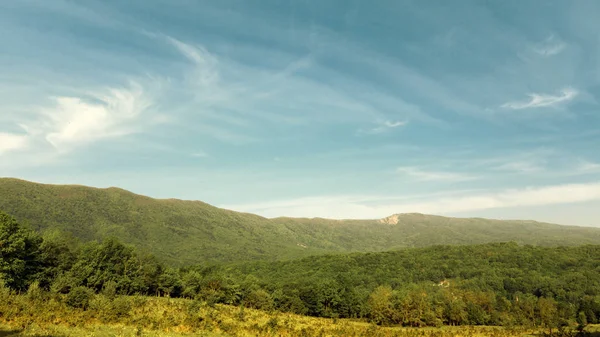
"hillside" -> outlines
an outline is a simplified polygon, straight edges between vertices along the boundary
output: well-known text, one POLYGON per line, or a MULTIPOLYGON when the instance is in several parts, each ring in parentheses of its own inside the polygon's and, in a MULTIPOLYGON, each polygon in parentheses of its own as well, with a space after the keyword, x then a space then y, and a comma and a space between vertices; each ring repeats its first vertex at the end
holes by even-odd
POLYGON ((527 221, 505 221, 482 219, 465 219, 416 214, 400 214, 381 220, 342 220, 282 218, 269 219, 254 215, 221 209, 199 201, 165 200, 153 199, 116 188, 102 189, 68 185, 47 185, 2 177, 0 181, 0 210, 8 213, 40 232, 53 231, 69 233, 85 241, 114 236, 156 256, 166 262, 184 265, 207 261, 265 260, 288 259, 333 252, 381 251, 406 247, 418 247, 441 244, 474 244, 492 242, 513 241, 524 244, 548 245, 600 244, 600 229, 557 225, 527 221))
MULTIPOLYGON (((585 311, 591 322, 597 322, 600 317, 600 245, 588 245, 572 247, 559 247, 521 246, 514 243, 491 243, 480 245, 456 246, 436 246, 372 253, 334 254, 288 261, 235 263, 222 265, 218 267, 198 268, 198 272, 209 279, 229 279, 232 285, 240 284, 242 289, 259 287, 279 298, 276 303, 292 302, 301 308, 300 312, 315 316, 333 317, 355 317, 369 311, 369 297, 384 287, 388 287, 389 300, 396 301, 395 308, 402 315, 414 310, 420 311, 418 326, 429 325, 425 317, 439 315, 440 320, 449 325, 453 323, 450 317, 442 317, 437 310, 458 304, 457 298, 462 298, 462 303, 454 310, 465 311, 461 316, 464 323, 475 325, 505 325, 499 312, 511 306, 501 306, 502 301, 515 299, 513 310, 527 301, 535 301, 540 297, 552 298, 566 306, 570 306, 585 311), (415 308, 415 300, 421 303, 415 308)), ((523 315, 516 310, 509 314, 516 320, 522 319, 523 315)), ((399 319, 388 311, 390 321, 399 319)), ((394 323, 407 322, 406 317, 394 323)))

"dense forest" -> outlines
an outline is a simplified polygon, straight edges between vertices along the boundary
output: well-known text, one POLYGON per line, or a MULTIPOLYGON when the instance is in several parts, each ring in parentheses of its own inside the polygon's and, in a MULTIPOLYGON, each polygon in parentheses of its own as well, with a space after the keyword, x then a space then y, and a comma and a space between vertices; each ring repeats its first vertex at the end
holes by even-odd
POLYGON ((11 216, 0 212, 0 278, 5 288, 24 293, 35 289, 62 295, 68 305, 85 309, 94 293, 118 295, 144 295, 191 298, 210 305, 221 303, 270 311, 274 310, 330 318, 362 318, 381 325, 428 326, 455 325, 486 325, 558 327, 562 325, 596 323, 600 317, 600 246, 588 245, 573 247, 539 247, 509 243, 497 243, 467 246, 437 246, 376 253, 362 253, 322 256, 290 261, 216 264, 212 262, 189 267, 175 268, 166 266, 150 255, 142 254, 113 238, 82 243, 76 239, 57 235, 41 236, 21 225, 11 216))

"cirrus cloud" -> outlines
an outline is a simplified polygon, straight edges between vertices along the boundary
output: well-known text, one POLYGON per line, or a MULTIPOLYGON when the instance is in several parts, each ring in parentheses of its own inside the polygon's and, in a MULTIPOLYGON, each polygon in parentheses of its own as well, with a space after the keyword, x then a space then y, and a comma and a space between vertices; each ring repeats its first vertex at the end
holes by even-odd
POLYGON ((560 94, 556 95, 535 93, 528 94, 530 100, 524 101, 519 101, 507 102, 500 107, 516 110, 545 107, 550 107, 555 106, 561 103, 570 101, 577 97, 579 93, 578 91, 572 88, 565 88, 560 91, 560 94))

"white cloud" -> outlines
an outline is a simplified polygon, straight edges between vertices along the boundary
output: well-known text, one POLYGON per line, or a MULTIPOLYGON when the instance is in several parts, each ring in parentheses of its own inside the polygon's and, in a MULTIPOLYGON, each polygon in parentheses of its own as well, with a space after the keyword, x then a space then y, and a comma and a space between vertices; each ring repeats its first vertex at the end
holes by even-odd
POLYGON ((23 135, 8 133, 0 132, 0 155, 8 152, 22 149, 26 147, 28 143, 28 139, 27 135, 23 135))
POLYGON ((22 134, 0 133, 0 154, 11 151, 11 155, 20 155, 19 163, 28 163, 22 155, 27 155, 33 158, 42 156, 47 159, 52 155, 61 155, 75 149, 100 140, 123 136, 139 131, 141 126, 161 121, 150 115, 143 115, 152 104, 152 100, 142 86, 135 82, 131 82, 127 87, 115 87, 92 91, 80 91, 77 95, 52 97, 49 104, 34 106, 27 109, 25 116, 13 115, 9 121, 21 127, 26 132, 22 134), (141 116, 146 117, 141 121, 141 116))
POLYGON ((93 100, 86 100, 80 97, 55 97, 55 106, 42 109, 42 118, 26 126, 30 129, 45 135, 45 139, 59 151, 66 151, 85 144, 102 139, 126 135, 135 131, 129 124, 140 116, 152 104, 150 99, 145 94, 141 86, 133 82, 129 88, 111 88, 104 92, 93 92, 88 94, 93 100))
POLYGON ((205 64, 208 60, 212 60, 212 58, 206 56, 210 56, 206 50, 201 46, 195 47, 182 42, 174 38, 167 36, 167 41, 177 48, 182 54, 190 60, 198 64, 205 64))
POLYGON ((454 196, 432 197, 424 201, 413 201, 409 200, 389 203, 390 197, 380 196, 381 203, 374 205, 365 203, 368 199, 372 201, 372 197, 367 198, 356 196, 333 196, 311 197, 271 202, 264 202, 259 204, 237 205, 226 207, 234 210, 258 213, 264 216, 271 217, 284 216, 307 217, 373 219, 382 218, 393 214, 417 212, 422 213, 448 215, 492 209, 565 204, 600 200, 600 182, 591 182, 591 183, 556 185, 531 188, 516 189, 493 192, 469 194, 458 193, 454 196))
POLYGON ((358 130, 358 133, 371 134, 378 134, 386 132, 392 129, 408 125, 408 121, 398 121, 384 120, 386 121, 381 121, 377 122, 378 126, 368 129, 362 129, 358 130))
POLYGON ((385 121, 384 125, 389 128, 394 128, 406 125, 409 122, 405 121, 385 121))
POLYGON ((475 177, 453 172, 433 171, 429 171, 420 169, 416 167, 399 167, 397 171, 409 177, 413 178, 418 181, 440 181, 455 182, 471 180, 475 179, 475 177))
POLYGON ((576 90, 571 88, 566 88, 561 90, 560 95, 541 94, 535 93, 529 94, 530 99, 527 101, 509 102, 502 105, 503 108, 508 108, 516 110, 532 108, 546 107, 555 106, 563 102, 567 102, 572 100, 580 93, 576 90))

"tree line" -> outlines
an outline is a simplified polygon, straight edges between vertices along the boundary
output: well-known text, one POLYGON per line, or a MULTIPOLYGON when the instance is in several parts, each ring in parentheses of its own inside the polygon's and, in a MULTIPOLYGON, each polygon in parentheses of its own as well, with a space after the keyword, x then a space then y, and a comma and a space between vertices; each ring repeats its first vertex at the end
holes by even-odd
POLYGON ((18 224, 14 218, 0 212, 0 281, 14 292, 25 292, 32 287, 62 295, 74 306, 85 307, 85 297, 94 293, 180 297, 195 299, 209 305, 220 303, 254 308, 270 311, 274 310, 321 317, 366 319, 381 325, 427 326, 462 325, 544 326, 550 328, 571 324, 599 323, 600 315, 600 246, 554 247, 521 246, 513 243, 502 243, 467 246, 441 246, 376 253, 328 255, 288 261, 217 264, 213 263, 179 268, 168 267, 151 255, 141 253, 113 238, 97 242, 82 243, 65 235, 53 234, 39 235, 18 224))

